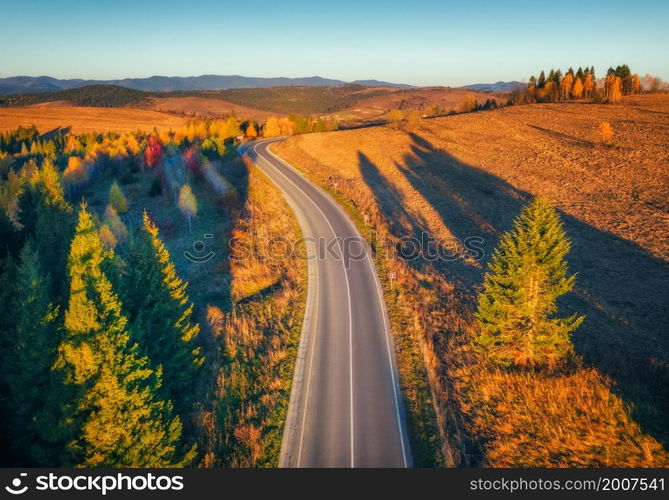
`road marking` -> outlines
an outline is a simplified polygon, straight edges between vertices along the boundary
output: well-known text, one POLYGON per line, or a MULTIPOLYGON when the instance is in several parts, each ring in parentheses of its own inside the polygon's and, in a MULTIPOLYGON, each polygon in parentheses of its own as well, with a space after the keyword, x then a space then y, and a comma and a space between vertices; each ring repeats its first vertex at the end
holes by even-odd
MULTIPOLYGON (((353 380, 353 357, 352 343, 353 339, 352 330, 352 311, 350 287, 348 273, 344 260, 345 256, 343 249, 334 229, 329 220, 315 201, 287 176, 280 170, 273 165, 256 150, 257 146, 267 142, 276 142, 274 141, 263 141, 254 145, 252 149, 256 154, 260 158, 288 181, 312 203, 320 213, 330 228, 340 250, 342 259, 342 267, 344 272, 347 290, 349 325, 349 377, 350 399, 350 456, 351 468, 355 467, 354 438, 354 433, 353 380)), ((305 408, 308 403, 309 392, 305 398, 305 408)), ((297 455, 301 457, 301 452, 302 440, 297 455)), ((311 371, 307 383, 309 386, 311 375, 311 371)), ((267 149, 270 154, 275 157, 276 156, 267 149)), ((306 409, 304 413, 304 418, 306 418, 306 409)), ((304 426, 301 431, 303 436, 304 426)))
POLYGON ((316 341, 318 333, 318 309, 319 289, 318 266, 316 264, 315 281, 316 281, 315 286, 316 297, 315 304, 314 323, 312 340, 311 345, 311 354, 307 378, 305 401, 299 442, 297 463, 297 467, 300 468, 304 435, 304 431, 309 399, 310 388, 310 384, 312 376, 313 366, 313 362, 316 346, 316 341))
MULTIPOLYGON (((400 437, 402 452, 403 463, 405 468, 408 467, 407 453, 405 443, 405 435, 402 424, 397 386, 392 360, 392 350, 390 344, 391 335, 387 324, 385 304, 377 274, 370 255, 368 253, 367 260, 375 280, 377 290, 377 294, 381 308, 383 318, 388 356, 389 366, 393 388, 395 403, 396 415, 400 437)), ((363 240, 362 236, 339 205, 332 199, 331 204, 343 216, 347 223, 359 237, 363 240)), ((289 164, 268 149, 267 152, 287 167, 296 172, 308 182, 311 182, 289 164)), ((326 197, 330 197, 327 193, 323 192, 326 197)), ((300 189, 305 196, 310 197, 300 189)), ((315 202, 311 200, 316 206, 315 202)))

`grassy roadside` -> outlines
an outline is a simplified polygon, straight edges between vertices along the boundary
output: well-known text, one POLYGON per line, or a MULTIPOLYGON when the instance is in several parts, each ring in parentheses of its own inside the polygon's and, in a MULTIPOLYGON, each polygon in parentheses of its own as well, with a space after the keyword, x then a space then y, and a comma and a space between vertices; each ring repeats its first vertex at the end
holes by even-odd
POLYGON ((345 197, 340 191, 320 181, 298 165, 291 164, 336 200, 348 215, 360 233, 370 246, 378 277, 381 283, 394 341, 394 346, 406 412, 406 417, 412 456, 416 467, 438 467, 444 464, 442 450, 443 436, 440 436, 433 396, 428 379, 428 375, 421 354, 419 334, 410 314, 402 304, 402 295, 398 286, 391 278, 392 272, 389 268, 390 257, 386 247, 380 244, 374 227, 365 222, 365 216, 352 200, 345 197))
POLYGON ((246 161, 248 172, 245 201, 239 208, 229 237, 236 243, 231 248, 229 264, 231 306, 229 311, 209 304, 206 314, 216 347, 218 364, 214 369, 214 402, 210 411, 201 412, 200 419, 205 435, 205 454, 202 466, 277 467, 306 300, 307 280, 306 261, 300 260, 294 253, 280 258, 270 258, 270 242, 276 238, 300 242, 300 232, 298 223, 277 189, 255 166, 246 161))

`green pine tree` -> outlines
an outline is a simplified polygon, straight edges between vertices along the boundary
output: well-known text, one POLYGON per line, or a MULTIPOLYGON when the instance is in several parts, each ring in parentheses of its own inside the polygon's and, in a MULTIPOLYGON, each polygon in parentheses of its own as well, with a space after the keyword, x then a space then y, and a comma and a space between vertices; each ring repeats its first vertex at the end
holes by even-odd
POLYGON ((158 236, 158 229, 145 212, 144 217, 144 228, 140 235, 134 240, 128 256, 127 272, 124 283, 124 298, 131 324, 131 330, 145 353, 153 362, 162 367, 165 390, 180 411, 184 411, 192 397, 192 385, 197 376, 197 370, 204 361, 200 353, 200 348, 195 345, 195 340, 199 332, 199 324, 192 322, 193 305, 187 295, 187 284, 178 277, 168 251, 158 236))
POLYGON ((45 159, 34 183, 25 187, 19 199, 19 222, 22 227, 21 232, 23 240, 32 239, 40 258, 42 269, 48 270, 51 275, 51 296, 53 301, 65 306, 64 298, 67 294, 68 281, 66 275, 69 246, 73 236, 76 221, 72 207, 64 198, 63 189, 57 172, 51 161, 45 159))
POLYGON ((75 235, 69 253, 68 265, 71 282, 69 305, 64 317, 65 336, 59 347, 59 355, 55 365, 63 380, 64 415, 61 430, 67 441, 66 451, 63 458, 64 465, 99 467, 156 467, 187 465, 194 457, 194 447, 184 454, 179 453, 182 425, 179 417, 172 417, 172 403, 159 400, 155 395, 161 383, 161 373, 150 370, 148 358, 138 356, 136 344, 130 342, 126 317, 121 313, 122 306, 108 278, 103 271, 106 261, 112 257, 111 252, 105 250, 86 206, 82 203, 75 235))
POLYGON ((13 346, 5 367, 9 373, 7 380, 10 390, 9 408, 13 418, 12 434, 16 457, 22 457, 30 465, 52 466, 62 444, 55 440, 58 415, 58 409, 55 399, 55 382, 51 369, 55 359, 60 336, 58 308, 50 300, 49 276, 43 273, 37 252, 29 240, 21 251, 17 269, 12 303, 16 321, 13 346))
POLYGON ((503 235, 500 245, 493 255, 484 283, 484 290, 479 297, 476 317, 481 328, 475 340, 475 349, 486 354, 494 361, 505 366, 555 367, 572 352, 571 333, 580 325, 584 318, 575 314, 566 318, 553 317, 557 311, 556 299, 574 287, 575 274, 567 278, 567 265, 565 258, 571 247, 557 212, 544 200, 537 198, 522 210, 515 222, 513 230, 503 235))
POLYGON ((16 321, 15 312, 10 305, 12 301, 16 279, 16 262, 11 254, 0 260, 0 304, 2 308, 0 312, 0 449, 6 450, 4 463, 10 463, 14 460, 8 456, 12 441, 11 437, 13 433, 13 419, 8 403, 11 398, 9 383, 13 374, 9 368, 10 361, 15 344, 15 325, 16 321))

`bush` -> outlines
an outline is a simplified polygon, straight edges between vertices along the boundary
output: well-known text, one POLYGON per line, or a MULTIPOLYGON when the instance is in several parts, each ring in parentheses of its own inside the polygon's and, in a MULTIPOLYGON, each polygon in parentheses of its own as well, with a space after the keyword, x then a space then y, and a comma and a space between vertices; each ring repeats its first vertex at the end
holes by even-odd
POLYGON ((598 129, 598 133, 600 142, 604 145, 610 145, 612 140, 613 134, 613 129, 610 123, 606 121, 600 123, 598 129))
POLYGON ((478 108, 478 104, 475 96, 471 95, 467 95, 461 100, 460 107, 462 112, 467 112, 474 111, 478 108))
POLYGON ((398 109, 394 109, 389 111, 385 118, 387 123, 392 127, 396 129, 400 127, 400 123, 403 117, 403 112, 398 109))

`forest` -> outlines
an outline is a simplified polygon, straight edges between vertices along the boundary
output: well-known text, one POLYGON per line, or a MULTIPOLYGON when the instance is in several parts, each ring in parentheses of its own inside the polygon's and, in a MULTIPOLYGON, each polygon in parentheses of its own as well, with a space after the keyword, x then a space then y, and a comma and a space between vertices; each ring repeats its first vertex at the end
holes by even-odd
MULTIPOLYGON (((555 70, 551 69, 548 75, 542 70, 537 79, 533 74, 530 78, 528 85, 520 100, 526 102, 553 102, 583 99, 592 99, 596 102, 605 102, 618 103, 624 95, 639 94, 642 89, 642 80, 637 73, 632 73, 628 65, 624 64, 607 70, 606 76, 598 82, 594 66, 584 68, 580 67, 575 71, 571 67, 563 74, 560 69, 555 70)), ((653 92, 654 78, 647 74, 644 81, 646 89, 653 92)))
POLYGON ((289 388, 294 345, 299 338, 302 278, 299 264, 289 259, 256 273, 253 257, 237 256, 224 244, 238 232, 254 242, 256 231, 289 235, 298 229, 286 206, 276 202, 275 189, 238 156, 233 143, 241 133, 258 134, 253 124, 229 119, 191 123, 179 131, 102 134, 40 133, 34 126, 0 134, 0 303, 4 304, 0 320, 1 365, 0 380, 2 462, 8 465, 88 467, 161 467, 276 464, 289 388), (216 257, 203 263, 186 252, 203 232, 215 235, 216 257))
POLYGON ((198 96, 219 98, 233 103, 250 107, 279 113, 303 115, 333 113, 347 108, 355 104, 359 100, 388 93, 388 89, 367 90, 366 86, 355 84, 346 84, 346 85, 326 87, 310 86, 298 86, 263 88, 228 89, 215 91, 196 92, 180 91, 174 92, 152 93, 154 97, 165 96, 198 96))
POLYGON ((0 106, 21 106, 54 101, 69 101, 76 106, 99 107, 120 107, 132 104, 137 105, 149 100, 147 94, 141 91, 113 85, 91 85, 83 87, 50 92, 0 96, 0 106))

